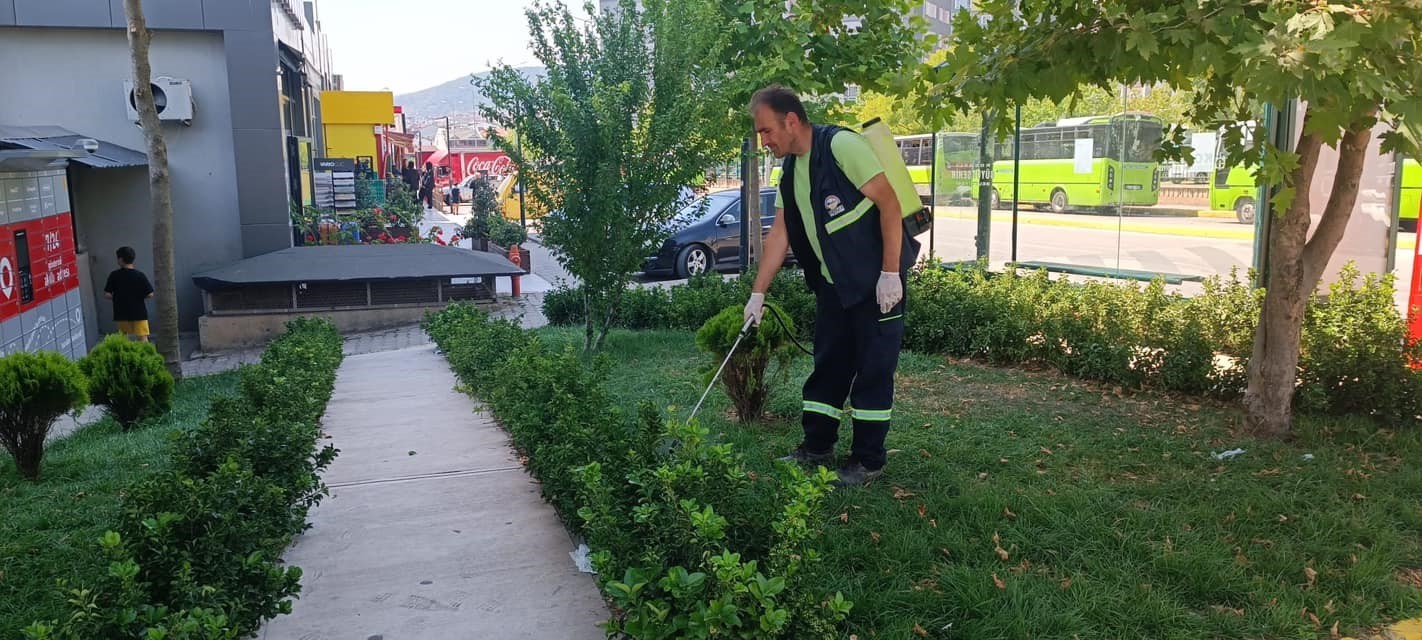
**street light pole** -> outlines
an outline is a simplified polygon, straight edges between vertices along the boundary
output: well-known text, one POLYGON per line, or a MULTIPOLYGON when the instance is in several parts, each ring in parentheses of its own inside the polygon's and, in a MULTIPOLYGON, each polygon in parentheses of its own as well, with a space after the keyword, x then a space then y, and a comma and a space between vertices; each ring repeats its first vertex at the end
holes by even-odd
MULTIPOLYGON (((522 227, 527 228, 523 178, 521 169, 517 173, 516 184, 519 200, 520 223, 522 227)), ((516 144, 516 152, 521 160, 523 158, 521 142, 521 127, 515 128, 516 144)), ((516 121, 516 126, 521 118, 522 109, 520 105, 517 110, 516 121)))

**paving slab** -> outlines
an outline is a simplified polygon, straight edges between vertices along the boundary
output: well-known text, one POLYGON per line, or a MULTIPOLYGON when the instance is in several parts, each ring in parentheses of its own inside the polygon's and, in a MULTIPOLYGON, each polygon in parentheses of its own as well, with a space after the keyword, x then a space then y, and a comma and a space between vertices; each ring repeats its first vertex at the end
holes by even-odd
POLYGON ((332 495, 311 513, 312 528, 296 540, 284 559, 303 568, 302 591, 291 615, 271 620, 260 637, 269 640, 546 639, 603 639, 599 624, 609 616, 592 576, 578 572, 568 554, 575 545, 510 446, 506 434, 467 396, 454 390, 457 380, 432 345, 345 358, 323 427, 342 453, 324 475, 332 495))

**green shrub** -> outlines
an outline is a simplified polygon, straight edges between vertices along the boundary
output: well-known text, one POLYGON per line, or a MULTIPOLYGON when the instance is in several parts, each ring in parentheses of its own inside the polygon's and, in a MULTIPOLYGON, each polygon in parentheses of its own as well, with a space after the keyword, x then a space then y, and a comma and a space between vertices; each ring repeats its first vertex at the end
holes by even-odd
POLYGON ((566 521, 579 523, 607 596, 619 605, 618 617, 608 623, 609 631, 633 638, 703 637, 715 626, 718 638, 833 638, 850 605, 839 595, 829 598, 808 589, 819 555, 813 546, 827 520, 821 504, 830 476, 807 477, 790 467, 781 481, 757 481, 728 444, 711 442, 709 433, 697 425, 666 421, 655 407, 644 403, 635 416, 616 409, 604 386, 608 362, 603 357, 585 361, 576 351, 552 349, 531 334, 465 305, 456 305, 428 316, 424 324, 460 377, 498 416, 541 484, 544 494, 566 521), (733 607, 747 616, 738 620, 705 618, 705 611, 728 612, 733 607))
POLYGON ((94 404, 102 405, 124 430, 129 430, 145 419, 163 414, 171 409, 175 382, 166 368, 162 357, 151 343, 135 342, 122 335, 114 334, 106 338, 79 362, 89 381, 89 393, 94 404))
POLYGON ((1422 409, 1422 374, 1410 368, 1410 363, 1422 360, 1422 343, 1411 343, 1405 318, 1398 311, 1394 302, 1393 276, 1360 275, 1354 265, 1348 264, 1329 288, 1326 298, 1314 296, 1304 319, 1300 365, 1300 384, 1295 396, 1300 410, 1320 413, 1368 415, 1388 423, 1418 421, 1422 409))
POLYGON ((522 225, 496 214, 489 216, 490 240, 498 245, 507 248, 527 242, 528 232, 522 225))
POLYGON ((594 463, 580 469, 586 506, 578 511, 590 544, 598 549, 592 559, 605 591, 620 614, 606 625, 608 632, 631 638, 834 638, 851 605, 837 592, 832 599, 808 590, 806 577, 816 570, 820 557, 812 542, 822 534, 825 518, 823 501, 834 475, 824 469, 810 478, 791 465, 782 465, 780 478, 761 480, 749 472, 730 445, 711 442, 709 431, 695 424, 673 422, 666 424, 663 439, 673 444, 658 462, 620 478, 594 463))
POLYGON ((112 561, 108 582, 65 591, 72 613, 63 620, 32 624, 26 637, 63 639, 124 637, 222 639, 251 636, 265 620, 291 611, 291 600, 299 590, 300 569, 281 564, 280 555, 293 536, 305 530, 307 511, 328 493, 319 475, 338 453, 332 447, 317 448, 320 432, 317 423, 333 390, 336 369, 341 361, 341 338, 330 322, 304 319, 289 322, 285 333, 267 348, 259 365, 246 368, 240 378, 240 396, 215 399, 207 419, 193 431, 174 435, 172 471, 151 477, 125 490, 121 519, 102 544, 112 561))
POLYGON ((552 290, 546 293, 542 303, 542 312, 551 326, 573 326, 583 323, 585 315, 585 309, 581 289, 577 287, 571 287, 565 284, 560 284, 552 290))
POLYGON ((22 476, 32 481, 39 479, 45 441, 55 421, 63 414, 83 408, 87 403, 86 380, 79 366, 60 354, 48 352, 34 353, 19 352, 0 359, 0 441, 14 459, 22 476))
POLYGON ((729 280, 717 273, 704 273, 693 277, 686 284, 672 287, 668 294, 668 305, 666 323, 661 328, 695 331, 727 307, 738 303, 743 305, 749 294, 749 284, 738 280, 729 280))
MULTIPOLYGON (((697 345, 714 356, 713 367, 719 367, 722 360, 726 363, 720 380, 735 408, 738 421, 745 423, 757 420, 763 413, 771 392, 771 380, 766 371, 771 359, 776 359, 782 379, 787 375, 788 363, 795 353, 791 342, 795 329, 792 321, 787 318, 782 321, 785 312, 775 303, 765 303, 766 317, 758 327, 752 327, 741 340, 730 360, 725 360, 741 332, 744 322, 743 306, 737 305, 729 306, 706 322, 697 332, 697 345)), ((714 368, 708 374, 708 378, 716 372, 714 368)))
MULTIPOLYGON (((708 273, 695 276, 685 283, 665 289, 658 287, 633 287, 625 293, 621 309, 614 319, 614 326, 626 329, 668 329, 694 331, 727 306, 744 304, 748 298, 755 275, 751 272, 736 279, 728 279, 720 274, 708 273)), ((780 271, 773 280, 767 298, 777 303, 799 329, 801 337, 812 335, 816 305, 814 294, 807 289, 802 272, 788 269, 780 271)), ((543 313, 553 326, 572 326, 582 324, 585 318, 585 303, 578 287, 560 286, 544 296, 543 313)))
MULTIPOLYGON (((74 612, 66 619, 35 623, 22 630, 22 637, 28 640, 88 640, 96 638, 180 638, 188 640, 234 640, 242 635, 218 605, 179 610, 166 605, 154 605, 148 598, 146 586, 139 581, 144 568, 134 560, 120 535, 110 530, 99 540, 99 547, 110 562, 108 573, 102 584, 87 588, 69 588, 67 582, 61 581, 59 587, 67 593, 67 603, 74 612)), ((179 575, 184 591, 193 595, 192 600, 210 599, 213 590, 195 586, 189 573, 179 575)))

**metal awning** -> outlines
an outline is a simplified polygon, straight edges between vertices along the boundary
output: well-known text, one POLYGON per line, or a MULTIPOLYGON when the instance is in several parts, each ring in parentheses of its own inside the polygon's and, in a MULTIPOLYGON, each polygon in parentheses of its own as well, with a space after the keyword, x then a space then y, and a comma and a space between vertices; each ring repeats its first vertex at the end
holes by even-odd
POLYGON ((58 126, 23 127, 0 125, 0 154, 4 154, 6 148, 24 150, 34 153, 12 154, 18 157, 23 156, 28 159, 47 158, 51 160, 67 160, 95 168, 147 167, 148 161, 144 153, 103 140, 82 135, 58 126), (99 148, 93 153, 86 152, 78 142, 86 138, 96 140, 99 148))
POLYGON ((500 255, 432 244, 344 245, 293 247, 246 259, 192 276, 196 286, 212 292, 235 286, 313 282, 347 282, 488 277, 524 275, 525 271, 500 255))

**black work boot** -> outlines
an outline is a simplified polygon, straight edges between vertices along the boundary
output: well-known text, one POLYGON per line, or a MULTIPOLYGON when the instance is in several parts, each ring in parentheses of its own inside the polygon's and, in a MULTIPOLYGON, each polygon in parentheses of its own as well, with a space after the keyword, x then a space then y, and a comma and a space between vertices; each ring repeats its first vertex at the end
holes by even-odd
POLYGON ((842 465, 836 471, 838 478, 833 484, 837 487, 866 486, 883 474, 883 468, 870 470, 857 460, 851 457, 842 465))
POLYGON ((789 455, 779 458, 780 461, 788 462, 792 462, 808 468, 812 469, 818 466, 824 466, 827 468, 833 468, 835 464, 835 457, 833 451, 829 451, 820 453, 809 451, 802 445, 795 448, 789 455))

